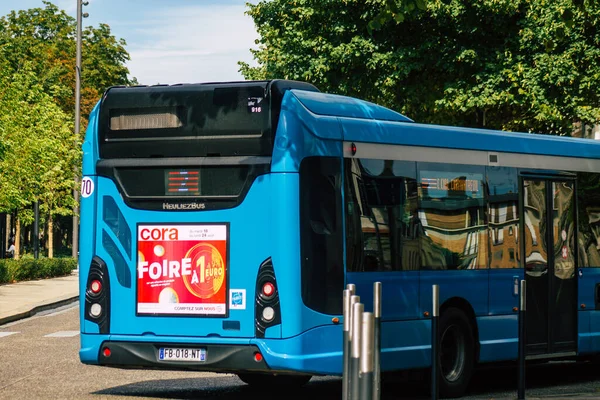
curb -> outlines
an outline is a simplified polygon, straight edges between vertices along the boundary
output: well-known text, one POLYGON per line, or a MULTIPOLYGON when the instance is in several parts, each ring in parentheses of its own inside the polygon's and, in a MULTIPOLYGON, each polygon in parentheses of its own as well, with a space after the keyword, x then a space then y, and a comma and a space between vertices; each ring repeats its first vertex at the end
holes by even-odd
POLYGON ((79 295, 72 297, 49 303, 37 306, 32 308, 31 310, 12 315, 5 317, 0 318, 0 326, 8 323, 27 318, 31 317, 39 313, 47 310, 64 306, 75 302, 79 300, 79 295))

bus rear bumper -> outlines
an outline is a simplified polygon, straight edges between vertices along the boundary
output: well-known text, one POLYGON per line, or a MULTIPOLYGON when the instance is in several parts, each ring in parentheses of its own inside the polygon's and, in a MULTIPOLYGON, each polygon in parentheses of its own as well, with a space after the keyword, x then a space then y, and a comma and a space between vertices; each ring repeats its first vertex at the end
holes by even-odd
POLYGON ((133 336, 129 337, 113 335, 81 334, 81 347, 79 352, 81 363, 88 364, 130 369, 148 368, 171 370, 185 370, 227 372, 249 371, 264 372, 271 371, 264 358, 255 356, 259 351, 258 347, 250 344, 248 340, 227 340, 223 343, 217 343, 213 340, 205 338, 201 341, 197 338, 177 338, 133 336), (203 361, 159 361, 159 349, 164 347, 169 348, 204 350, 206 357, 203 361))
POLYGON ((125 342, 107 341, 102 343, 101 349, 98 358, 100 365, 124 368, 150 368, 176 370, 189 370, 223 372, 252 371, 265 372, 270 370, 263 357, 255 358, 255 354, 259 351, 258 347, 250 345, 217 345, 213 344, 176 346, 172 344, 161 344, 141 342, 125 342), (198 350, 202 349, 206 355, 205 361, 158 361, 158 355, 160 347, 182 348, 198 350), (109 357, 104 353, 105 348, 110 349, 109 357))
POLYGON ((81 363, 121 368, 150 368, 170 370, 188 370, 222 372, 252 372, 330 374, 337 375, 341 374, 341 339, 338 347, 336 329, 317 328, 294 337, 285 339, 241 338, 204 338, 141 336, 81 334, 80 359, 81 363), (206 361, 159 361, 158 356, 160 347, 196 349, 206 349, 206 361), (106 357, 105 348, 110 349, 110 355, 106 357))

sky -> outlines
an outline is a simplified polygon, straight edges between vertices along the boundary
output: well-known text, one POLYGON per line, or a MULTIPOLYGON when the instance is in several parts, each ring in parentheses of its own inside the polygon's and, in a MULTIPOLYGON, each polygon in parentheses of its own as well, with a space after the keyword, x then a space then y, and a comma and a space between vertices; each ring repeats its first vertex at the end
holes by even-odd
MULTIPOLYGON (((127 42, 126 49, 132 58, 127 64, 131 77, 136 77, 139 83, 147 85, 242 80, 237 61, 245 61, 255 66, 249 49, 256 48, 255 41, 258 37, 252 18, 244 14, 247 0, 86 0, 90 3, 82 9, 90 15, 83 20, 83 26, 97 26, 101 23, 109 24, 113 35, 118 39, 123 38, 127 42)), ((42 0, 0 0, 0 17, 15 10, 44 7, 42 0)), ((77 0, 50 0, 74 18, 76 14, 77 0)))

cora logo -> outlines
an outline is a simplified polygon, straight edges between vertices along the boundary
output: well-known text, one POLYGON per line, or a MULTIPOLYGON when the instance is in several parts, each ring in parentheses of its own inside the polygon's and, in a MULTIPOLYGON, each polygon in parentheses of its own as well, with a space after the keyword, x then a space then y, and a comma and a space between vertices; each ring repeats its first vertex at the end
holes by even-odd
POLYGON ((156 240, 179 240, 179 232, 177 228, 171 228, 164 227, 160 228, 144 228, 140 230, 138 239, 143 241, 156 240))

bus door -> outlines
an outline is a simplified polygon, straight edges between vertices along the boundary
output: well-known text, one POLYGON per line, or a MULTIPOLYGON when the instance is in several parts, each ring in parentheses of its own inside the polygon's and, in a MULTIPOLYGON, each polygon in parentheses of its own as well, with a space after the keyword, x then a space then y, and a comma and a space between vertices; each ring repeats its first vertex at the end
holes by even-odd
POLYGON ((528 355, 554 354, 572 352, 576 350, 577 329, 577 281, 575 275, 575 184, 574 180, 526 177, 522 179, 523 207, 523 219, 522 229, 524 241, 526 292, 526 339, 528 355))

